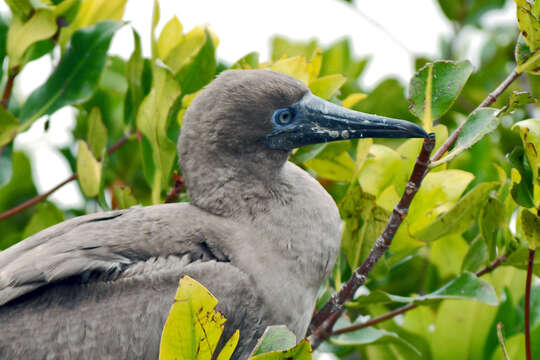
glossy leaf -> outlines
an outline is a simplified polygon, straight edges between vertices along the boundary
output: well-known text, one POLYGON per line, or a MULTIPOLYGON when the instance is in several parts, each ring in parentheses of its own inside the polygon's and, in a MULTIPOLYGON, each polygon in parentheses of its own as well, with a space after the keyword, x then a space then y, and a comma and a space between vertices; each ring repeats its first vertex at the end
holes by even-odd
POLYGON ((63 106, 80 103, 90 97, 97 85, 106 60, 106 55, 112 36, 123 24, 116 22, 103 22, 91 27, 82 29, 76 32, 66 53, 52 74, 44 84, 32 92, 21 109, 20 118, 24 129, 28 128, 34 121, 44 115, 52 114, 63 106))
POLYGON ((415 238, 428 242, 434 241, 444 236, 451 234, 460 234, 466 230, 473 222, 480 207, 487 201, 490 192, 500 185, 498 183, 483 183, 477 186, 470 191, 461 199, 447 212, 440 216, 427 226, 415 234, 415 238))
POLYGON ((216 69, 215 48, 214 41, 209 31, 205 28, 204 33, 204 43, 197 53, 186 61, 176 74, 176 77, 180 83, 184 94, 190 94, 200 89, 211 81, 214 77, 216 69))
POLYGON ((94 197, 98 195, 100 189, 102 168, 101 163, 96 160, 86 142, 79 140, 78 144, 77 167, 78 179, 84 194, 88 197, 94 197))
POLYGON ((432 163, 431 166, 436 167, 453 159, 478 142, 486 135, 495 130, 498 126, 500 122, 500 118, 498 115, 498 110, 490 108, 481 108, 470 114, 466 121, 453 149, 445 156, 441 159, 432 163))
POLYGON ((40 9, 33 14, 32 17, 25 22, 19 17, 14 17, 8 32, 7 43, 7 52, 9 59, 10 68, 16 67, 24 64, 24 55, 27 49, 33 44, 41 40, 47 39, 53 36, 57 30, 57 26, 55 17, 52 11, 47 9, 40 9))
POLYGON ((512 166, 511 173, 511 179, 512 183, 510 192, 515 202, 520 205, 527 208, 531 208, 535 206, 533 192, 533 179, 532 172, 524 153, 523 149, 516 148, 507 156, 512 166))
POLYGON ((332 337, 330 341, 334 344, 345 346, 353 346, 375 344, 396 343, 407 347, 418 355, 420 354, 414 347, 395 333, 371 327, 367 327, 362 329, 332 337))
POLYGON ((159 58, 163 60, 166 59, 171 50, 177 46, 182 40, 183 36, 183 27, 181 23, 177 17, 173 16, 166 24, 163 29, 161 33, 157 42, 157 47, 159 58))
POLYGON ((332 75, 328 75, 317 79, 309 83, 309 87, 313 94, 327 100, 334 96, 345 83, 346 79, 343 75, 337 74, 332 75))
POLYGON ((448 61, 438 61, 433 63, 429 63, 417 72, 411 80, 409 94, 410 109, 413 114, 423 121, 424 128, 429 132, 433 126, 433 121, 443 116, 451 107, 461 92, 462 89, 473 70, 471 63, 467 61, 456 62, 448 61))
POLYGON ((523 147, 532 173, 533 182, 537 183, 538 175, 538 164, 539 160, 538 155, 538 151, 540 151, 540 119, 529 119, 527 120, 521 121, 515 124, 511 129, 515 129, 519 128, 520 135, 523 143, 523 147))
POLYGON ((100 22, 108 20, 118 21, 122 19, 124 12, 127 0, 82 0, 77 11, 77 14, 73 21, 66 27, 61 30, 58 42, 64 48, 70 39, 73 41, 72 36, 80 29, 98 24, 100 22))
POLYGON ((307 85, 309 82, 309 74, 307 66, 306 58, 301 56, 297 56, 290 58, 285 58, 278 61, 271 65, 269 69, 273 71, 280 72, 294 77, 298 79, 307 85))
MULTIPOLYGON (((215 310, 218 300, 202 285, 188 276, 182 276, 173 304, 163 330, 160 347, 160 360, 183 360, 211 360, 213 356, 223 331, 223 327, 226 320, 223 315, 215 310)), ((239 335, 238 329, 224 346, 225 354, 218 355, 218 359, 227 360, 238 343, 239 335)))
POLYGON ((449 282, 439 289, 431 293, 424 295, 420 295, 416 297, 408 297, 392 295, 380 290, 376 290, 367 295, 362 295, 357 298, 347 306, 351 308, 357 307, 360 308, 373 303, 408 303, 427 304, 433 301, 444 299, 469 300, 476 300, 491 305, 498 305, 497 297, 493 288, 488 282, 477 277, 473 273, 465 272, 449 282))
POLYGON ((260 339, 258 340, 257 344, 251 354, 250 357, 257 355, 274 351, 286 350, 295 346, 296 342, 296 335, 283 325, 278 326, 270 326, 266 328, 264 333, 260 339))
POLYGON ((140 106, 137 117, 137 126, 144 138, 141 144, 144 157, 143 160, 145 175, 149 184, 152 188, 152 200, 155 204, 160 202, 161 190, 168 186, 168 181, 176 155, 176 144, 168 138, 167 132, 169 124, 167 123, 169 110, 180 94, 180 86, 176 80, 168 70, 155 65, 153 67, 153 79, 152 88, 149 94, 145 97, 140 106))
POLYGON ((295 347, 287 350, 274 351, 254 356, 249 360, 286 360, 290 359, 301 360, 312 360, 312 351, 311 347, 309 343, 306 339, 302 339, 295 347))

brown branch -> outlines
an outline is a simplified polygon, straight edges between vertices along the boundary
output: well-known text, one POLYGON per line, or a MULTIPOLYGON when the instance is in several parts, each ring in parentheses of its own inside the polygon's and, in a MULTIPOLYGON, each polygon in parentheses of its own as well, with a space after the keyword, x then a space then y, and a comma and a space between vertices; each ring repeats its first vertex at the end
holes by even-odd
POLYGON ((1 104, 5 109, 7 109, 11 96, 14 84, 15 79, 19 72, 19 68, 20 67, 16 66, 9 70, 9 75, 6 83, 2 97, 1 104))
POLYGON ((185 185, 184 180, 182 176, 178 175, 177 171, 175 170, 173 174, 173 179, 174 185, 173 187, 167 195, 165 202, 166 203, 172 203, 177 202, 180 194, 185 188, 185 185))
MULTIPOLYGON (((19 205, 0 214, 0 221, 1 221, 23 211, 24 210, 32 206, 45 199, 53 193, 65 185, 74 180, 77 179, 78 175, 79 174, 75 173, 74 174, 48 191, 42 194, 38 195, 31 199, 19 205)), ((129 138, 129 135, 124 135, 119 141, 114 144, 107 150, 107 154, 111 155, 113 153, 126 143, 129 138)))
POLYGON ((352 276, 337 294, 333 295, 331 299, 314 315, 310 325, 310 329, 312 333, 311 340, 312 346, 315 348, 330 335, 336 317, 342 314, 344 310, 344 303, 352 298, 357 289, 364 284, 367 276, 382 256, 390 246, 395 233, 406 216, 411 202, 419 188, 426 172, 429 161, 429 157, 435 144, 435 139, 434 134, 430 134, 430 137, 425 139, 422 149, 417 159, 410 178, 403 195, 389 219, 386 227, 381 235, 376 241, 374 246, 362 265, 354 271, 352 276))
MULTIPOLYGON (((510 75, 494 90, 490 93, 474 111, 478 110, 479 108, 486 107, 490 105, 496 101, 498 97, 502 94, 513 81, 519 77, 521 73, 517 73, 515 68, 510 75)), ((463 121, 456 129, 447 139, 444 143, 437 151, 431 160, 433 162, 439 160, 449 149, 457 140, 466 122, 467 121, 463 121)))
POLYGON ((530 331, 530 306, 531 288, 533 268, 535 252, 535 249, 529 249, 529 253, 526 282, 524 312, 524 324, 525 340, 525 344, 526 360, 532 360, 531 348, 530 331))
MULTIPOLYGON (((353 331, 377 324, 384 321, 388 320, 400 314, 404 313, 417 307, 418 305, 414 303, 411 303, 404 306, 400 307, 380 316, 371 319, 363 323, 354 325, 334 331, 329 335, 332 336, 347 333, 353 331)), ((506 255, 502 255, 497 257, 494 261, 485 267, 479 270, 474 274, 479 277, 491 272, 506 261, 507 257, 506 255)))

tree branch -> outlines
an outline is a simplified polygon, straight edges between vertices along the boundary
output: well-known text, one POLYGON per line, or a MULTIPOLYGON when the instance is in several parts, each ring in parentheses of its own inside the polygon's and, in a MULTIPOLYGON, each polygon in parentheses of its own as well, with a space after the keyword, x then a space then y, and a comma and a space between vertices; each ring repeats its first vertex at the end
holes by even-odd
POLYGON ((19 72, 19 67, 17 66, 11 69, 7 70, 9 71, 9 75, 6 83, 2 97, 1 104, 5 109, 7 109, 11 96, 14 84, 15 79, 17 76, 19 72))
MULTIPOLYGON (((363 323, 340 329, 332 332, 330 335, 331 336, 337 335, 353 331, 377 324, 378 323, 388 320, 400 314, 404 313, 417 307, 418 305, 414 303, 411 303, 404 306, 400 307, 380 316, 371 319, 363 323)), ((506 261, 508 255, 501 255, 495 259, 492 263, 481 269, 474 274, 479 277, 491 272, 506 261)))
POLYGON ((417 159, 410 178, 403 195, 389 219, 386 227, 381 235, 376 241, 374 246, 362 265, 354 271, 351 277, 338 293, 333 296, 314 316, 311 322, 310 327, 312 334, 310 341, 314 349, 331 334, 332 327, 336 320, 344 312, 344 302, 352 299, 354 294, 359 287, 363 285, 368 275, 381 257, 390 246, 395 233, 406 216, 411 202, 419 188, 424 177, 427 172, 427 167, 429 163, 429 157, 435 145, 435 139, 434 134, 430 134, 430 137, 425 139, 422 149, 417 159))
POLYGON ((529 249, 529 253, 526 282, 524 312, 524 324, 525 340, 525 344, 526 360, 532 360, 531 348, 530 329, 530 306, 531 288, 533 268, 535 252, 535 249, 529 249))
MULTIPOLYGON (((74 180, 77 179, 78 175, 79 174, 75 173, 48 191, 33 198, 19 205, 0 214, 0 222, 7 218, 19 213, 45 199, 53 193, 65 185, 74 180)), ((131 135, 124 135, 121 139, 114 144, 107 150, 107 154, 110 155, 116 151, 122 146, 126 143, 130 136, 131 135)))

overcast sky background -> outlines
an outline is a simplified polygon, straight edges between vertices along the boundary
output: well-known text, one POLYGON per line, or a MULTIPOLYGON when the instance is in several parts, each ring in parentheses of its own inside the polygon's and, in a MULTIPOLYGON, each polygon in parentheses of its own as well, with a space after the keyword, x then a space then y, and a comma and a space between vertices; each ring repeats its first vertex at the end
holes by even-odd
MULTIPOLYGON (((352 6, 338 0, 274 0, 270 1, 236 0, 161 0, 161 18, 157 33, 173 15, 177 16, 187 32, 196 25, 207 25, 219 36, 220 42, 217 51, 217 57, 230 64, 251 51, 259 51, 262 61, 268 60, 270 39, 274 35, 284 35, 293 40, 308 40, 316 37, 323 46, 347 35, 352 39, 354 53, 358 56, 371 55, 371 60, 362 78, 363 86, 371 87, 388 75, 396 76, 406 83, 413 73, 413 61, 412 54, 434 56, 438 53, 440 37, 452 34, 451 26, 434 0, 356 0, 356 5, 352 6)), ((64 108, 51 116, 50 129, 46 134, 43 130, 45 118, 38 121, 25 133, 16 137, 15 148, 27 152, 32 159, 34 180, 40 193, 48 190, 71 175, 68 164, 56 150, 72 141, 71 130, 74 126, 73 111, 69 108, 64 108)), ((143 42, 143 51, 146 56, 150 56, 150 26, 153 0, 128 0, 124 18, 140 32, 143 42)), ((24 97, 46 80, 51 71, 51 62, 47 56, 26 66, 17 79, 15 91, 24 97)), ((83 199, 76 185, 71 182, 49 198, 63 208, 83 206, 83 199)), ((133 42, 130 27, 124 27, 114 38, 111 47, 111 52, 127 58, 133 49, 133 42)), ((482 40, 481 36, 473 29, 467 29, 467 41, 458 45, 465 49, 469 59, 476 65, 478 56, 477 51, 482 40)), ((483 21, 487 25, 514 22, 515 9, 512 1, 504 10, 490 12, 483 21)), ((5 2, 0 2, 0 11, 8 11, 5 2)))

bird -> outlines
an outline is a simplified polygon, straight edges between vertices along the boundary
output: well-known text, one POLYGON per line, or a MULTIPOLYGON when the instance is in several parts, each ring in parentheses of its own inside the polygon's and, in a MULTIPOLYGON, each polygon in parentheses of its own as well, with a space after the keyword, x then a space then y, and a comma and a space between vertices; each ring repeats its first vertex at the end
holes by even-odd
POLYGON ((264 69, 223 71, 195 97, 185 114, 178 143, 179 162, 190 202, 171 203, 91 214, 70 219, 35 234, 0 253, 0 359, 158 359, 162 331, 181 277, 188 274, 213 293, 219 302, 217 308, 227 319, 220 346, 239 328, 240 338, 232 359, 246 359, 267 326, 284 324, 300 339, 305 335, 314 309, 318 290, 330 273, 340 249, 341 222, 336 203, 314 177, 287 159, 294 149, 305 145, 368 137, 404 138, 427 137, 426 131, 414 123, 350 110, 315 96, 302 82, 288 75, 264 69))

